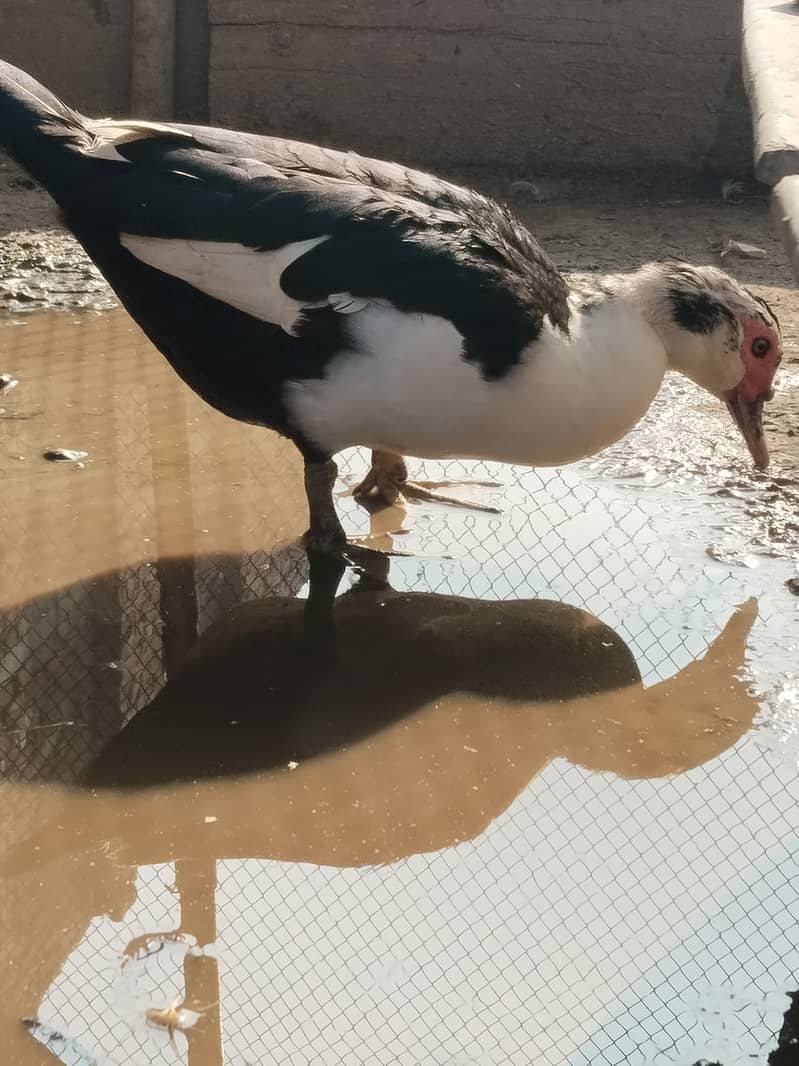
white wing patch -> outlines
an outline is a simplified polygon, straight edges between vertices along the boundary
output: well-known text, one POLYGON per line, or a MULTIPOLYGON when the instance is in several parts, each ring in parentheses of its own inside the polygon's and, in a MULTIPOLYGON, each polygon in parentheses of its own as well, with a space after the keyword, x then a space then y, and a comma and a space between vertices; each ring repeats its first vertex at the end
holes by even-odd
POLYGON ((126 163, 130 162, 117 151, 117 146, 132 141, 143 140, 166 135, 193 143, 194 139, 190 133, 162 123, 134 120, 123 121, 112 119, 101 119, 85 123, 96 138, 91 146, 82 150, 83 154, 91 157, 126 163))
POLYGON ((366 298, 356 297, 347 292, 342 292, 338 293, 333 293, 328 296, 328 303, 331 308, 338 313, 345 314, 352 314, 362 310, 367 307, 370 301, 366 298))
POLYGON ((235 243, 148 237, 120 234, 120 240, 123 246, 139 260, 161 271, 186 282, 204 293, 256 318, 279 326, 292 336, 303 309, 328 305, 327 299, 313 303, 302 303, 287 296, 280 285, 281 275, 292 262, 329 237, 325 236, 291 243, 273 251, 260 251, 235 243))

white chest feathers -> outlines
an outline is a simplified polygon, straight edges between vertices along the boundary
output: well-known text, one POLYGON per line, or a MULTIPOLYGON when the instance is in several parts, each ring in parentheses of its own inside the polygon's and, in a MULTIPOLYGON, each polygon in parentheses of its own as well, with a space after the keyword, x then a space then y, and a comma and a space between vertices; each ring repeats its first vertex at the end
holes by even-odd
POLYGON ((449 322, 435 316, 407 314, 387 306, 371 305, 348 320, 351 347, 332 360, 323 379, 288 383, 285 396, 293 421, 318 446, 333 453, 354 443, 428 458, 478 458, 536 466, 561 465, 598 452, 627 433, 644 414, 658 391, 666 368, 666 354, 654 332, 640 316, 624 317, 610 307, 575 319, 568 339, 548 327, 499 381, 485 381, 478 366, 463 357, 463 338, 449 322))
POLYGON ((328 237, 296 242, 271 251, 259 251, 233 243, 154 238, 122 234, 120 243, 142 261, 241 311, 294 333, 304 308, 328 305, 344 316, 346 347, 330 355, 323 377, 286 383, 285 398, 290 419, 319 448, 332 453, 357 444, 425 457, 478 458, 530 465, 560 465, 598 452, 623 436, 646 412, 659 387, 666 367, 666 352, 654 331, 629 303, 613 300, 589 313, 574 313, 568 338, 545 324, 540 335, 498 381, 486 381, 478 364, 465 359, 463 338, 448 320, 435 316, 402 312, 379 300, 368 302, 345 293, 332 293, 316 304, 301 303, 286 296, 279 280, 288 265, 328 237))

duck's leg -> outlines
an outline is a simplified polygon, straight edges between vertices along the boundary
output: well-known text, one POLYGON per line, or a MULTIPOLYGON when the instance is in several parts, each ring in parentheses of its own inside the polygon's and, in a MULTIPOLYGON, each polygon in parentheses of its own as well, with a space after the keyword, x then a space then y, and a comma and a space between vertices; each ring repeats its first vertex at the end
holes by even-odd
POLYGON ((305 456, 305 486, 309 509, 309 528, 305 535, 305 546, 317 552, 338 553, 346 546, 346 535, 336 512, 333 496, 333 490, 338 473, 336 464, 332 458, 318 458, 305 456))
MULTIPOLYGON (((440 503, 494 514, 502 513, 499 508, 446 495, 436 491, 437 486, 457 485, 457 482, 424 483, 409 481, 407 466, 403 457, 392 452, 372 450, 372 466, 363 481, 352 490, 355 497, 368 497, 374 493, 390 505, 395 503, 401 496, 408 498, 440 503)), ((499 487, 497 482, 483 481, 470 481, 460 483, 484 487, 499 487)))
MULTIPOLYGON (((320 457, 315 453, 303 453, 305 460, 305 486, 309 509, 309 527, 303 539, 306 548, 311 552, 345 557, 352 564, 365 552, 371 553, 370 545, 362 542, 370 538, 358 537, 351 541, 347 538, 337 514, 334 502, 333 491, 338 471, 335 463, 330 457, 320 457)), ((400 551, 388 551, 389 555, 405 555, 400 551)))
POLYGON ((309 547, 307 551, 309 566, 309 589, 304 611, 304 635, 307 646, 312 650, 317 652, 331 650, 335 639, 334 608, 336 594, 346 567, 343 555, 327 552, 321 553, 309 547))
MULTIPOLYGON (((335 639, 336 635, 334 615, 336 596, 348 563, 343 554, 320 553, 307 548, 309 567, 308 595, 304 609, 303 630, 306 647, 313 653, 322 654, 335 651, 335 639)), ((351 596, 359 592, 389 589, 390 554, 365 550, 359 557, 357 572, 357 581, 352 583, 347 594, 351 596)))

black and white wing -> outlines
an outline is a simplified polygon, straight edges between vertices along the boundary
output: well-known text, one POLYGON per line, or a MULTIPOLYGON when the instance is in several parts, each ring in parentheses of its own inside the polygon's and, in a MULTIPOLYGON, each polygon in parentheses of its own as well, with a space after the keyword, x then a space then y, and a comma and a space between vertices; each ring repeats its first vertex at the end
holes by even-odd
POLYGON ((91 147, 98 158, 120 158, 94 192, 100 215, 117 229, 122 245, 136 258, 249 315, 296 334, 308 311, 322 308, 338 314, 354 313, 373 300, 388 302, 402 311, 443 316, 463 335, 465 356, 479 364, 486 378, 497 377, 518 360, 521 349, 539 334, 546 318, 565 332, 568 324, 568 289, 559 272, 527 230, 499 205, 475 193, 401 167, 283 141, 187 127, 138 127, 127 135, 114 124, 114 143, 91 147))

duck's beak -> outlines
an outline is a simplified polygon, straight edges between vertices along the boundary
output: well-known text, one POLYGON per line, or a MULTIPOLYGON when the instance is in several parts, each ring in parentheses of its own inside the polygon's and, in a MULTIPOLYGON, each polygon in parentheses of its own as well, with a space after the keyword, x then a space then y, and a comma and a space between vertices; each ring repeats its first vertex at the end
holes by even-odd
POLYGON ((769 452, 764 432, 762 419, 764 400, 771 397, 760 397, 752 401, 746 400, 736 387, 724 393, 724 399, 731 414, 745 440, 756 467, 761 470, 766 468, 769 463, 769 452))

